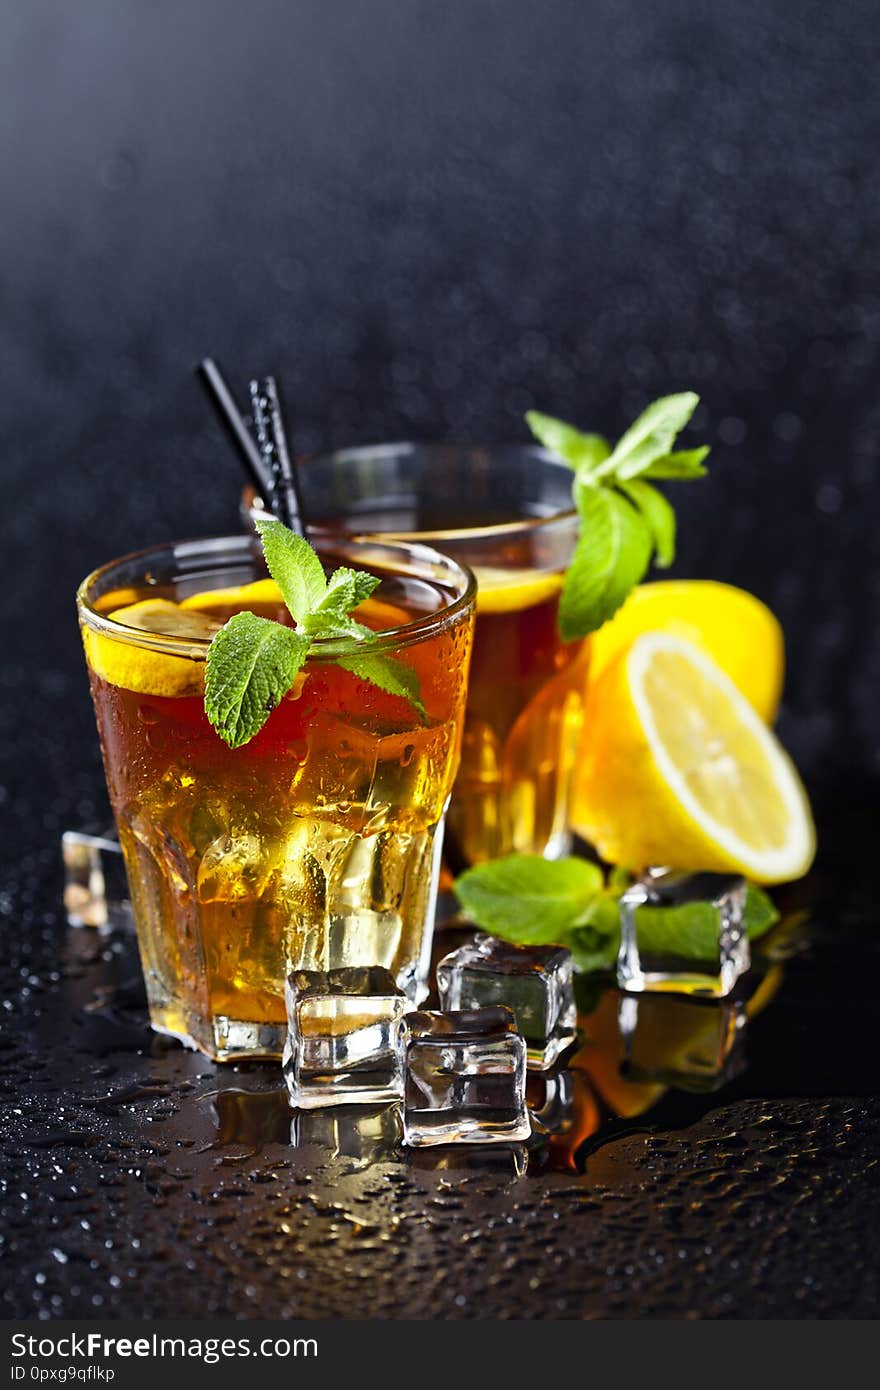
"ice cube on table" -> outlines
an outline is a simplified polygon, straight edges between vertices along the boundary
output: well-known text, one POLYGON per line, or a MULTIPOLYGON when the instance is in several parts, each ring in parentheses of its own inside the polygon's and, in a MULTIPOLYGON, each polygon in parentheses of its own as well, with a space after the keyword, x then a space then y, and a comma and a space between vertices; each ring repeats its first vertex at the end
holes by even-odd
POLYGON ((550 1067, 576 1038, 576 1010, 574 1001, 571 953, 565 948, 550 946, 516 946, 481 933, 474 940, 445 956, 438 964, 436 974, 441 1006, 444 1010, 474 1009, 492 1005, 504 1005, 512 1010, 518 1031, 526 1041, 528 1067, 540 1070, 550 1067))
POLYGON ((346 967, 325 971, 295 971, 288 976, 285 993, 288 1019, 288 1030, 282 1065, 292 1104, 300 1109, 343 1104, 372 1104, 401 1098, 403 1091, 404 1013, 411 1005, 389 971, 382 967, 346 967))
POLYGON ((497 1006, 472 1010, 439 1012, 421 1011, 407 1014, 404 1110, 404 1143, 412 1147, 456 1143, 508 1143, 529 1138, 531 1129, 525 1102, 526 1046, 516 1031, 513 1014, 507 1007, 497 1006))
POLYGON ((750 968, 750 950, 744 922, 746 883, 741 876, 709 873, 683 873, 657 869, 649 871, 626 890, 620 900, 621 940, 617 966, 618 985, 625 991, 635 993, 655 991, 722 998, 731 992, 738 978, 750 968), (686 936, 692 936, 693 907, 702 906, 705 940, 712 943, 706 960, 697 960, 682 950, 686 936), (684 924, 682 909, 688 908, 688 926, 684 924))
POLYGON ((127 883, 120 844, 113 830, 103 833, 68 830, 62 834, 62 860, 64 871, 63 901, 69 924, 73 926, 106 927, 114 924, 117 917, 128 923, 130 914, 127 883))
POLYGON ((729 999, 707 1000, 682 995, 645 994, 624 996, 619 1004, 619 1025, 624 1047, 623 1073, 626 1077, 636 1082, 660 1082, 680 1090, 695 1092, 712 1092, 727 1082, 739 1071, 742 1063, 746 1018, 744 1007, 739 1001, 729 999))

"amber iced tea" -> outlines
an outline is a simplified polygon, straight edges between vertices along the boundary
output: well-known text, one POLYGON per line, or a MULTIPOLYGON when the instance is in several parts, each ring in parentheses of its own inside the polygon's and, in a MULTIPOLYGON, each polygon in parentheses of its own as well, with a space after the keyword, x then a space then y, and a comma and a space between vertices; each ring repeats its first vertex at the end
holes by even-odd
POLYGON ((170 547, 108 567, 87 580, 80 593, 80 613, 109 790, 125 856, 154 1027, 187 1039, 217 1058, 280 1052, 284 1022, 283 979, 290 968, 318 969, 352 965, 385 965, 415 1000, 426 974, 443 817, 458 759, 472 627, 472 596, 466 571, 427 549, 335 542, 332 563, 358 564, 383 577, 375 596, 356 613, 359 620, 384 633, 385 650, 416 669, 428 718, 423 722, 405 699, 384 693, 329 661, 330 647, 310 658, 295 685, 250 744, 232 751, 209 726, 202 703, 206 645, 219 624, 242 607, 282 621, 287 611, 244 540, 170 547))
POLYGON ((303 460, 298 474, 309 515, 328 529, 424 541, 470 566, 478 576, 477 616, 461 765, 449 812, 446 841, 448 865, 453 870, 512 851, 556 855, 567 848, 570 791, 587 677, 588 642, 562 643, 557 630, 558 597, 579 529, 571 500, 571 469, 536 445, 491 446, 419 445, 403 443, 355 448, 303 460))

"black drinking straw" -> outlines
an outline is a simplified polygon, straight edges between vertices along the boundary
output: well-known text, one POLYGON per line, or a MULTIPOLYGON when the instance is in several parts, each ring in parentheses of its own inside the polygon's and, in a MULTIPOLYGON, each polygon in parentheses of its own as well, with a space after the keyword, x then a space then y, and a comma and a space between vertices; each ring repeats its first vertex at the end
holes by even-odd
POLYGON ((260 497, 270 504, 273 496, 274 482, 272 468, 268 465, 252 437, 237 407, 231 392, 217 363, 212 358, 206 358, 199 364, 198 373, 228 437, 238 451, 248 474, 260 497))
POLYGON ((290 455, 277 383, 273 375, 250 381, 251 406, 258 444, 264 468, 270 471, 272 478, 271 503, 273 511, 284 524, 303 537, 306 529, 304 512, 290 455))

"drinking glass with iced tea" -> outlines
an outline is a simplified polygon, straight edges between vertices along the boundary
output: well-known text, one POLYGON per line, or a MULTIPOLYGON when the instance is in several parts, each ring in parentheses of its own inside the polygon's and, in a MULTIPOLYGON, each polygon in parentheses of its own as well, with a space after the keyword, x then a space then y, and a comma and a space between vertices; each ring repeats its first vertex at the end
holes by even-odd
POLYGON ((110 797, 124 853, 153 1026, 193 1044, 215 1059, 281 1055, 285 1025, 283 982, 289 970, 366 965, 387 967, 414 1002, 425 994, 445 811, 460 753, 474 608, 474 577, 458 563, 428 547, 333 537, 317 544, 322 563, 368 570, 382 582, 356 612, 357 620, 380 635, 371 648, 408 664, 418 676, 422 710, 335 663, 360 649, 354 639, 317 640, 294 684, 247 746, 229 748, 209 723, 204 706, 205 661, 212 635, 234 614, 245 611, 288 624, 292 622, 253 538, 216 539, 161 546, 108 564, 83 581, 78 607, 110 797))
MULTIPOLYGON (((452 870, 515 851, 555 857, 569 848, 569 802, 587 677, 588 641, 562 642, 557 627, 559 597, 578 534, 570 468, 539 445, 471 446, 402 443, 352 448, 303 459, 298 470, 299 485, 310 521, 326 529, 427 543, 474 569, 478 583, 476 624, 462 755, 447 823, 447 861, 452 870)), ((251 496, 243 508, 249 517, 266 514, 251 496)))

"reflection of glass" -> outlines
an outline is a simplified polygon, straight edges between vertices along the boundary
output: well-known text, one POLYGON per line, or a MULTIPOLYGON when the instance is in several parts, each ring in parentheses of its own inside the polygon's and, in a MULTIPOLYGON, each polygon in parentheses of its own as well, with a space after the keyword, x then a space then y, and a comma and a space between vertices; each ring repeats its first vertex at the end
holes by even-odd
POLYGON ((624 997, 620 1002, 619 1023, 625 1050, 624 1073, 636 1081, 657 1081, 681 1090, 710 1091, 729 1081, 741 1065, 746 1016, 741 1003, 729 1000, 715 1002, 701 1001, 682 996, 645 995, 624 997))
POLYGON ((567 849, 570 781, 581 722, 582 694, 586 681, 587 643, 563 644, 557 633, 557 611, 563 577, 577 537, 577 519, 572 510, 570 469, 535 445, 492 446, 416 445, 403 443, 349 449, 304 460, 298 470, 306 511, 313 525, 427 542, 474 568, 478 579, 477 619, 462 759, 449 816, 447 841, 451 866, 487 859, 513 850, 555 855, 567 849))
POLYGON ((290 1125, 290 1142, 297 1148, 315 1146, 332 1156, 344 1156, 367 1163, 400 1158, 401 1121, 399 1104, 370 1107, 356 1105, 295 1112, 290 1125))
POLYGON ((64 906, 70 926, 107 927, 128 921, 127 886, 124 881, 120 846, 112 831, 105 833, 92 833, 81 831, 64 831, 62 838, 62 858, 64 873, 64 906))
POLYGON ((428 717, 423 721, 408 701, 385 693, 331 662, 352 644, 320 642, 293 688, 250 744, 231 751, 208 723, 203 708, 203 666, 212 630, 242 606, 278 619, 278 603, 238 602, 234 590, 265 573, 251 541, 243 537, 164 546, 108 565, 83 581, 78 603, 110 796, 126 861, 153 1026, 190 1042, 218 1060, 245 1055, 280 1055, 285 1028, 283 981, 290 969, 327 969, 351 965, 384 965, 413 999, 422 993, 427 967, 443 817, 458 757, 472 626, 473 580, 457 564, 428 549, 338 539, 321 547, 329 567, 343 563, 368 569, 383 581, 358 616, 383 634, 378 649, 414 667, 428 717))

